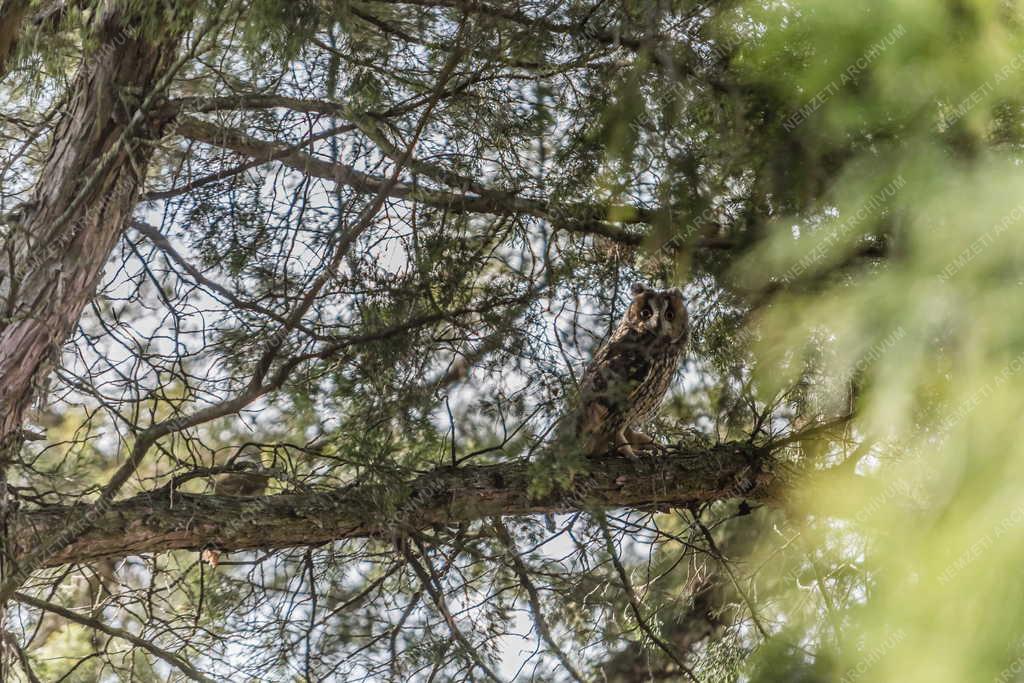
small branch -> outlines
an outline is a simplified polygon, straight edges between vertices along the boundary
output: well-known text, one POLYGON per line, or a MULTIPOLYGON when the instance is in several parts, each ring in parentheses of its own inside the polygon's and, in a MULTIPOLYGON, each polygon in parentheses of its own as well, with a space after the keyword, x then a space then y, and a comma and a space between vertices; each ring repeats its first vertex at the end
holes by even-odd
MULTIPOLYGON (((164 252, 171 261, 180 265, 191 278, 198 284, 219 295, 238 308, 255 312, 268 317, 279 323, 285 323, 285 317, 256 303, 243 300, 224 286, 208 278, 177 251, 166 237, 154 226, 140 220, 133 220, 130 225, 159 249, 164 252)), ((317 339, 325 339, 313 330, 301 324, 297 324, 296 328, 317 339)))
POLYGON ((30 683, 41 683, 31 666, 31 662, 26 651, 18 642, 15 636, 7 630, 2 633, 4 645, 12 650, 17 658, 22 669, 30 683))
POLYGON ((584 679, 554 639, 541 608, 539 592, 530 577, 529 571, 522 559, 514 542, 506 527, 499 518, 494 518, 493 524, 497 537, 507 551, 506 555, 512 563, 512 567, 527 595, 538 633, 572 678, 580 683, 584 683, 584 679))
POLYGON ((402 550, 407 562, 413 569, 424 588, 431 597, 449 628, 453 636, 468 658, 492 680, 500 683, 501 679, 496 674, 479 656, 475 649, 458 627, 453 616, 448 608, 437 576, 429 562, 424 548, 419 544, 420 553, 430 572, 419 562, 409 549, 407 543, 402 543, 402 550))
POLYGON ((759 617, 754 603, 743 588, 728 562, 717 546, 709 530, 700 519, 696 511, 691 511, 694 522, 701 532, 714 555, 728 575, 735 589, 750 610, 752 619, 758 631, 765 640, 770 639, 770 635, 759 617))
POLYGON ((120 638, 146 650, 156 657, 166 662, 179 670, 191 679, 205 683, 213 683, 213 679, 205 675, 179 656, 125 630, 105 624, 95 619, 83 615, 61 606, 38 599, 18 591, 13 597, 19 602, 35 608, 53 613, 75 623, 95 629, 114 637, 120 638))
POLYGON ((678 655, 671 646, 660 638, 649 625, 643 614, 642 606, 633 588, 623 565, 616 552, 614 541, 603 513, 597 513, 596 519, 601 529, 607 552, 619 578, 622 588, 626 595, 630 608, 639 627, 656 646, 660 649, 685 673, 687 678, 694 682, 699 683, 699 680, 690 668, 683 662, 683 658, 678 655))

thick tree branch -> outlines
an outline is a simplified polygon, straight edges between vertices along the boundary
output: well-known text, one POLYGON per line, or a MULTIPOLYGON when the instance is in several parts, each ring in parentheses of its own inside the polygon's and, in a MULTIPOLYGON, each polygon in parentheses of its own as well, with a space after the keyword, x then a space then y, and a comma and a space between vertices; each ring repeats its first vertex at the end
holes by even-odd
MULTIPOLYGON (((525 198, 501 190, 489 190, 484 193, 431 190, 399 182, 387 189, 387 197, 394 199, 407 199, 455 213, 477 213, 506 216, 523 215, 548 220, 556 227, 573 232, 598 235, 626 245, 639 245, 645 237, 644 233, 625 229, 607 219, 611 215, 617 216, 617 222, 627 224, 651 223, 657 212, 640 207, 606 206, 580 203, 560 205, 553 205, 539 199, 525 198)), ((295 146, 257 139, 239 130, 222 127, 193 117, 182 117, 176 130, 178 134, 193 140, 227 149, 257 160, 277 160, 285 165, 308 175, 338 182, 364 193, 373 194, 380 192, 387 180, 383 177, 363 172, 349 165, 331 162, 298 150, 295 146)))
MULTIPOLYGON (((775 499, 782 479, 774 472, 768 451, 743 443, 731 443, 704 450, 670 448, 664 453, 635 460, 613 455, 591 457, 589 475, 578 477, 573 488, 535 497, 529 493, 532 480, 529 463, 519 461, 494 465, 437 469, 406 484, 404 493, 395 494, 396 485, 354 485, 332 492, 309 494, 285 494, 248 498, 189 494, 163 489, 118 502, 103 510, 89 530, 40 560, 46 566, 178 549, 216 548, 225 551, 284 548, 322 544, 336 540, 373 537, 388 538, 409 529, 454 524, 491 517, 602 509, 668 507, 740 497, 762 501, 775 499)), ((64 526, 90 506, 84 504, 19 511, 13 523, 18 552, 23 556, 38 553, 39 543, 59 535, 64 526)))
MULTIPOLYGON (((226 171, 211 175, 174 190, 151 192, 146 200, 168 198, 233 175, 266 162, 275 161, 307 175, 333 181, 365 194, 380 194, 388 178, 360 171, 351 165, 329 161, 302 150, 313 142, 340 133, 358 129, 377 146, 384 155, 395 161, 404 154, 380 130, 378 124, 402 108, 359 117, 340 105, 276 96, 247 95, 230 98, 198 98, 177 100, 168 105, 166 116, 171 112, 278 107, 342 116, 354 122, 328 130, 294 144, 256 138, 239 129, 222 126, 194 117, 182 115, 176 120, 175 133, 191 140, 228 150, 247 157, 248 161, 226 171)), ((585 235, 595 235, 629 247, 639 247, 649 235, 647 230, 627 226, 648 226, 677 212, 675 208, 579 201, 554 203, 545 198, 527 197, 508 190, 489 187, 474 179, 438 165, 409 156, 404 166, 448 189, 430 188, 397 181, 387 189, 386 196, 391 199, 412 201, 452 213, 531 217, 545 220, 558 229, 585 235)), ((681 215, 676 222, 681 230, 660 247, 674 251, 688 247, 710 251, 729 251, 745 246, 732 240, 706 236, 705 231, 716 228, 710 217, 681 215)))

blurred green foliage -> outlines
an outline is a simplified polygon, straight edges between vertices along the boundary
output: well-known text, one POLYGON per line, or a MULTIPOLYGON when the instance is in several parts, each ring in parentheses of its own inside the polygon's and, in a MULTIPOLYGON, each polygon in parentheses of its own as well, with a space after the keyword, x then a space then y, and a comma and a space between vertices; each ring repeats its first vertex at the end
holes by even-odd
MULTIPOLYGON (((618 556, 604 543, 602 517, 579 513, 552 552, 536 518, 512 526, 558 640, 589 674, 617 681, 684 677, 666 652, 678 648, 701 682, 1024 681, 1024 592, 1017 579, 1024 554, 1024 439, 1020 439, 1024 381, 1024 9, 1010 0, 924 1, 535 2, 503 7, 456 2, 325 2, 256 1, 174 83, 175 97, 273 94, 308 102, 304 112, 281 106, 209 115, 217 123, 377 174, 394 162, 354 125, 330 144, 311 145, 302 138, 356 111, 400 147, 418 122, 410 102, 425 102, 458 34, 467 36, 460 85, 440 99, 416 149, 421 170, 401 176, 416 190, 393 201, 328 281, 298 329, 279 334, 280 318, 300 299, 367 200, 362 192, 262 158, 243 173, 230 173, 160 206, 171 236, 204 272, 263 308, 215 305, 165 272, 159 288, 126 266, 82 324, 89 338, 74 341, 83 359, 124 354, 145 360, 90 394, 91 403, 155 421, 202 406, 243 385, 272 340, 289 354, 309 354, 267 404, 168 439, 140 469, 140 490, 188 467, 222 464, 242 442, 263 443, 264 461, 288 471, 276 490, 323 490, 357 480, 381 485, 380 514, 396 514, 411 477, 460 458, 488 464, 536 454, 573 390, 573 376, 617 317, 632 279, 685 285, 695 329, 688 363, 656 423, 659 440, 704 445, 733 440, 777 445, 777 466, 793 473, 793 487, 776 506, 742 508, 732 499, 689 510, 625 512, 614 522, 618 556), (465 178, 483 185, 494 202, 521 200, 514 212, 460 212, 426 199, 437 189, 482 196, 465 178), (135 324, 137 346, 111 353, 111 329, 135 324), (344 352, 317 355, 325 340, 360 339, 344 352), (621 557, 638 596, 631 596, 612 563, 621 557), (802 439, 800 432, 839 418, 841 426, 802 439), (149 322, 164 303, 176 314, 149 322), (641 630, 631 597, 650 626, 641 630), (452 176, 430 177, 430 163, 452 176), (594 220, 612 237, 591 234, 594 220)), ((315 647, 370 678, 438 668, 471 681, 474 670, 450 643, 416 579, 394 569, 396 545, 379 539, 326 550, 262 556, 249 567, 208 570, 183 551, 121 570, 143 604, 150 575, 174 575, 160 608, 217 634, 196 636, 187 649, 234 635, 221 663, 243 660, 231 647, 259 649, 261 671, 281 675, 304 642, 299 622, 271 623, 291 595, 317 594, 332 608, 354 601, 357 611, 315 626, 315 647)), ((518 576, 483 525, 429 530, 443 589, 463 597, 482 656, 499 657, 500 635, 525 609, 518 576)), ((96 438, 124 417, 75 409, 49 437, 67 444, 34 453, 40 501, 90 495, 131 445, 96 438)), ((25 41, 3 130, 18 145, 41 100, 54 107, 81 50, 95 45, 88 21, 101 2, 72 7, 45 50, 25 41)), ((156 186, 231 170, 238 158, 177 140, 162 143, 148 176, 156 186)), ((532 494, 542 494, 586 474, 584 459, 547 459, 534 457, 532 494)), ((84 629, 70 625, 31 653, 37 660, 88 655, 84 629)), ((209 18, 219 6, 194 2, 185 13, 143 12, 147 31, 209 18)), ((18 163, 7 190, 22 194, 44 145, 18 163)), ((140 629, 127 611, 110 608, 107 615, 140 629)), ((549 660, 536 680, 561 679, 549 660)), ((138 680, 157 678, 140 662, 138 680)), ((66 670, 47 662, 42 675, 66 670)))

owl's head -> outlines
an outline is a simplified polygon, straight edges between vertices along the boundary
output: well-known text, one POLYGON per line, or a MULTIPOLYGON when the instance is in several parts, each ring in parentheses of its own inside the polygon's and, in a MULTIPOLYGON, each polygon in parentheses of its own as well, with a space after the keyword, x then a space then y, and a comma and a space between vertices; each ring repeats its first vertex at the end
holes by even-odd
POLYGON ((682 291, 678 288, 663 290, 655 290, 641 283, 632 284, 633 300, 626 313, 625 320, 630 327, 640 333, 651 333, 674 344, 684 344, 687 338, 689 325, 688 314, 684 305, 682 291))

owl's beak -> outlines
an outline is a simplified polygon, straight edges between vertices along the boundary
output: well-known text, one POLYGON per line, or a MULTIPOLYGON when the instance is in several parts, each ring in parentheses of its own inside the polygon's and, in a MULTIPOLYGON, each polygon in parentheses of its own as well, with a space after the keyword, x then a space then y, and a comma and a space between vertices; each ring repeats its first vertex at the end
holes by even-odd
POLYGON ((671 334, 671 323, 666 319, 665 312, 669 302, 661 301, 659 307, 655 309, 655 312, 648 321, 648 329, 652 332, 658 332, 662 335, 666 335, 671 334))

